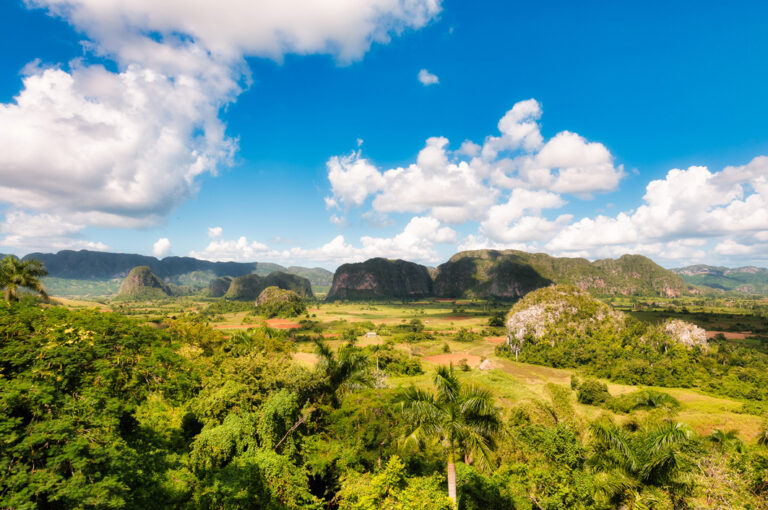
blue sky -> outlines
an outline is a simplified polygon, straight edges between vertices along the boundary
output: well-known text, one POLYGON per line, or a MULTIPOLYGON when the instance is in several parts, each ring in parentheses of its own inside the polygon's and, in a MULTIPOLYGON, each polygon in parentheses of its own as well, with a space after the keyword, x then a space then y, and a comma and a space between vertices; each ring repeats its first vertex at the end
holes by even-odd
POLYGON ((191 255, 217 260, 254 260, 329 267, 374 256, 398 257, 436 265, 461 248, 511 248, 593 258, 640 252, 667 266, 702 263, 768 265, 768 103, 765 96, 768 4, 744 1, 736 8, 717 2, 517 2, 413 0, 337 1, 332 8, 294 0, 272 6, 237 0, 210 2, 99 0, 9 0, 0 4, 0 177, 0 252, 21 253, 81 248, 163 255, 191 255))

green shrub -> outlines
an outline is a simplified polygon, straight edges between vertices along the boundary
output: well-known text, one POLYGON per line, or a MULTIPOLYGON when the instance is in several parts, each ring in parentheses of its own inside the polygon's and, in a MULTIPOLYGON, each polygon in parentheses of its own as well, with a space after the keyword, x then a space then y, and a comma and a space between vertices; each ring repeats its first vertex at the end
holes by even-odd
POLYGON ((590 405, 598 405, 603 403, 610 399, 611 397, 606 384, 596 380, 588 379, 579 385, 577 396, 577 399, 580 403, 590 405))

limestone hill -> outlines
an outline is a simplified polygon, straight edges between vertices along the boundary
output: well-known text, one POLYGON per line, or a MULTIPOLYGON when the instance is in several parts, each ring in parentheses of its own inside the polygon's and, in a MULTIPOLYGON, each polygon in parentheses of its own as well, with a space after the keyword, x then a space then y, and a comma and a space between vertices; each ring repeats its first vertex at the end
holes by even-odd
POLYGON ((639 255, 625 255, 616 260, 606 259, 593 262, 580 258, 560 258, 541 253, 530 253, 514 250, 477 250, 458 253, 437 268, 434 284, 435 296, 452 298, 465 297, 475 297, 518 298, 536 289, 555 283, 572 285, 599 295, 640 295, 679 296, 687 291, 687 286, 680 276, 668 271, 647 258, 639 255))
POLYGON ((170 296, 171 292, 170 288, 152 272, 148 266, 137 266, 131 270, 121 285, 118 295, 119 297, 131 299, 158 298, 170 296))
POLYGON ((233 278, 225 295, 226 298, 236 300, 255 301, 263 290, 272 286, 277 287, 281 289, 294 291, 300 296, 304 298, 313 298, 311 283, 307 278, 291 274, 280 272, 273 272, 266 276, 260 276, 256 274, 250 274, 233 278))
POLYGON ((430 296, 433 289, 431 275, 426 267, 415 263, 401 260, 390 260, 382 258, 374 258, 360 263, 344 264, 338 268, 334 276, 332 285, 327 297, 328 301, 345 299, 356 300, 362 299, 415 298, 430 296))
POLYGON ((270 286, 263 290, 259 295, 256 301, 256 309, 259 314, 269 318, 276 317, 288 318, 295 317, 305 312, 307 307, 303 299, 295 292, 290 290, 285 290, 274 286, 270 286))
POLYGON ((508 334, 507 343, 512 353, 518 354, 527 348, 540 349, 571 344, 581 349, 598 349, 600 344, 626 345, 644 343, 659 351, 678 344, 690 348, 697 346, 706 349, 707 345, 705 331, 694 325, 678 320, 671 320, 656 326, 641 324, 597 299, 586 291, 570 285, 554 285, 531 292, 512 307, 506 320, 508 334))

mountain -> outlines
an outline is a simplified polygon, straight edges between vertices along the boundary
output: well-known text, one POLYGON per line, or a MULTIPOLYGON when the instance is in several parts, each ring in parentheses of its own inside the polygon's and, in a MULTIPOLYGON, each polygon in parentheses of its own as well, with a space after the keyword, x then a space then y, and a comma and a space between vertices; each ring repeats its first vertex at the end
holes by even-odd
POLYGON ((156 275, 151 270, 148 266, 137 266, 130 271, 123 282, 118 293, 118 297, 131 298, 154 298, 170 296, 171 292, 170 288, 156 275))
POLYGON ((475 250, 458 253, 437 268, 434 281, 434 292, 436 296, 453 298, 462 297, 479 297, 518 298, 536 289, 555 283, 573 285, 583 290, 602 295, 644 295, 679 296, 687 291, 687 286, 680 276, 661 267, 648 258, 638 255, 624 255, 618 259, 605 259, 592 262, 582 258, 560 258, 541 253, 530 253, 514 250, 475 250))
POLYGON ((752 266, 747 266, 732 268, 699 264, 670 270, 680 275, 686 283, 725 291, 734 291, 755 294, 768 295, 768 269, 752 266))
POLYGON ((214 278, 222 276, 236 277, 254 273, 263 276, 278 271, 307 277, 315 288, 329 288, 334 274, 322 268, 284 267, 279 264, 255 262, 214 262, 187 257, 167 257, 161 260, 154 257, 135 254, 114 253, 83 250, 78 251, 64 250, 57 253, 33 253, 26 255, 24 259, 34 258, 42 262, 48 271, 50 277, 81 280, 107 280, 124 277, 136 266, 147 266, 156 275, 166 282, 189 286, 204 287, 214 278))
POLYGON ((338 268, 334 275, 332 285, 326 299, 331 300, 352 299, 411 298, 423 297, 431 295, 433 291, 432 279, 427 267, 411 262, 400 260, 390 260, 382 258, 375 258, 359 263, 344 264, 338 268))
POLYGON ((268 287, 276 287, 286 290, 290 290, 304 298, 314 298, 309 279, 292 274, 280 272, 273 272, 266 276, 261 276, 254 274, 240 276, 233 279, 225 295, 228 299, 239 300, 256 300, 262 291, 268 287))

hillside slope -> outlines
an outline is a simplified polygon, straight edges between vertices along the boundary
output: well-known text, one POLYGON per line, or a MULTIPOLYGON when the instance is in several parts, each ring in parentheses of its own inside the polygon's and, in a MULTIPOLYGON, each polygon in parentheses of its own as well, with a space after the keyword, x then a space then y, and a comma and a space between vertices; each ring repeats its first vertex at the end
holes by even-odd
POLYGON ((327 296, 328 300, 350 299, 417 298, 431 295, 433 290, 432 281, 429 271, 426 267, 415 263, 402 260, 390 260, 382 258, 374 258, 360 263, 344 264, 338 268, 334 275, 332 286, 327 296))
POLYGON ((604 259, 593 262, 580 258, 560 258, 541 253, 530 253, 514 250, 477 250, 458 253, 437 268, 434 285, 435 295, 448 298, 475 297, 518 298, 536 289, 555 283, 572 285, 599 295, 632 295, 636 294, 670 296, 678 296, 686 292, 687 286, 681 277, 659 266, 648 258, 637 255, 625 255, 617 259, 604 259))

